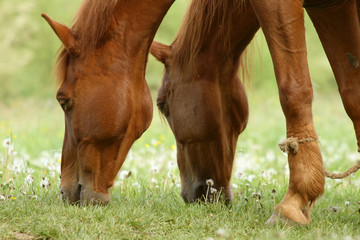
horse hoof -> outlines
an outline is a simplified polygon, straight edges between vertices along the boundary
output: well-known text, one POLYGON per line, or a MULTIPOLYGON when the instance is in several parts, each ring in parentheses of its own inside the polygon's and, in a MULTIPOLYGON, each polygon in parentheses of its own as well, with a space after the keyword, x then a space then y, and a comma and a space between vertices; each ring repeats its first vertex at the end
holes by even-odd
POLYGON ((265 222, 265 225, 274 225, 279 223, 288 225, 288 226, 305 225, 304 223, 298 222, 295 221, 284 216, 277 212, 274 212, 270 218, 265 222))

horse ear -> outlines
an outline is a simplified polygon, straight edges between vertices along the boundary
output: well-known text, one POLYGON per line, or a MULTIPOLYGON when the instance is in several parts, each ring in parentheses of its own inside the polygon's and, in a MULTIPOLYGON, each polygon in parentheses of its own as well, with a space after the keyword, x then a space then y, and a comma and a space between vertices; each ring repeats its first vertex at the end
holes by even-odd
POLYGON ((171 46, 166 45, 159 42, 153 41, 152 46, 151 44, 150 52, 156 59, 164 64, 166 64, 166 62, 169 57, 171 53, 171 46))
POLYGON ((76 41, 74 36, 71 30, 66 26, 57 22, 50 18, 47 14, 43 13, 41 15, 48 23, 61 41, 66 49, 71 52, 75 52, 75 43, 76 41))

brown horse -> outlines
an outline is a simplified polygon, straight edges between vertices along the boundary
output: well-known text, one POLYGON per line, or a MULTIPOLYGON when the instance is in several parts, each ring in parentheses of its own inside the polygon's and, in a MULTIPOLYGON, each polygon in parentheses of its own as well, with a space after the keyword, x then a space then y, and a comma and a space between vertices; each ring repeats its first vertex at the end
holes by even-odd
POLYGON ((193 202, 207 195, 208 187, 205 180, 212 179, 214 183, 214 188, 225 193, 226 200, 231 200, 233 196, 230 184, 235 148, 239 134, 246 128, 248 117, 248 106, 246 94, 238 75, 240 56, 259 28, 259 24, 251 5, 240 0, 224 1, 193 0, 190 6, 178 36, 171 46, 167 46, 160 43, 154 42, 150 50, 153 55, 164 64, 166 70, 162 85, 158 93, 157 104, 160 110, 167 119, 175 136, 177 145, 177 158, 182 184, 181 194, 185 202, 193 202))
POLYGON ((247 102, 245 93, 237 76, 240 55, 260 25, 266 37, 273 61, 281 104, 286 120, 287 135, 288 139, 282 146, 287 152, 290 171, 289 189, 283 199, 276 208, 268 223, 274 223, 280 215, 294 222, 305 224, 311 221, 309 209, 324 191, 324 170, 312 116, 312 104, 313 94, 307 62, 303 9, 304 5, 316 28, 334 72, 346 111, 353 121, 360 150, 360 73, 358 56, 360 56, 360 31, 355 0, 341 0, 337 1, 323 0, 258 0, 218 1, 193 0, 190 6, 181 29, 175 41, 169 46, 154 42, 150 51, 159 60, 165 64, 166 71, 156 104, 166 117, 177 140, 178 162, 182 183, 182 195, 185 201, 193 201, 207 194, 206 178, 214 179, 216 189, 223 189, 227 198, 231 200, 231 190, 229 185, 236 141, 238 136, 245 127, 247 119, 247 102))
POLYGON ((58 79, 60 86, 56 97, 65 114, 65 134, 63 146, 61 166, 61 191, 63 198, 72 203, 78 202, 83 203, 97 202, 108 203, 110 199, 108 190, 111 186, 132 144, 148 127, 152 118, 152 102, 149 90, 145 80, 145 69, 149 48, 158 27, 174 0, 84 0, 83 4, 71 29, 51 19, 46 15, 42 14, 64 45, 58 59, 58 79))

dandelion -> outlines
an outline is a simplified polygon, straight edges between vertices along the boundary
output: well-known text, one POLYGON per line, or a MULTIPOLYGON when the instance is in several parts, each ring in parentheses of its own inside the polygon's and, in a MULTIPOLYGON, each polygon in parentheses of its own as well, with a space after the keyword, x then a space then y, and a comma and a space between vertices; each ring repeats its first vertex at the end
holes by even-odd
POLYGON ((47 178, 43 177, 42 182, 41 180, 40 186, 44 188, 48 188, 50 185, 49 180, 48 182, 47 178))
POLYGON ((220 238, 224 238, 226 239, 230 237, 230 234, 224 229, 218 228, 220 229, 216 230, 215 235, 220 238))
POLYGON ((250 175, 245 179, 249 182, 251 182, 257 177, 254 175, 250 175))
POLYGON ((5 140, 4 138, 3 145, 5 148, 9 148, 9 147, 11 144, 11 139, 10 138, 6 138, 5 140))
POLYGON ((50 178, 55 178, 55 171, 51 171, 49 174, 50 178))
POLYGON ((131 175, 132 173, 133 172, 124 170, 120 172, 120 178, 124 180, 125 179, 129 178, 131 175))
POLYGON ((12 200, 16 200, 17 198, 12 196, 11 198, 12 200))
POLYGON ((154 178, 152 178, 151 181, 152 184, 157 184, 159 182, 154 178))
POLYGON ((339 211, 338 210, 337 207, 330 207, 330 211, 335 212, 339 211))
POLYGON ((242 175, 242 172, 239 171, 235 173, 235 177, 236 179, 240 179, 242 175))
POLYGON ((168 166, 167 164, 168 168, 169 169, 175 169, 176 167, 176 163, 173 161, 168 162, 168 166))
POLYGON ((18 153, 15 151, 15 149, 13 145, 9 145, 8 148, 8 152, 9 156, 14 156, 18 153))
POLYGON ((139 188, 138 189, 141 187, 139 183, 137 182, 135 182, 131 185, 135 188, 139 188))
POLYGON ((210 193, 212 194, 216 194, 217 193, 217 189, 210 187, 210 193))
POLYGON ((206 179, 206 185, 211 186, 213 186, 214 185, 214 181, 212 179, 208 179, 207 181, 206 179))
POLYGON ((171 144, 171 149, 175 150, 176 148, 174 144, 172 146, 171 144))
POLYGON ((274 189, 272 189, 271 193, 273 196, 276 195, 277 191, 274 189))
POLYGON ((6 197, 2 195, 0 195, 0 201, 2 201, 6 200, 6 197))
POLYGON ((167 178, 173 179, 171 178, 173 178, 173 174, 170 172, 167 173, 167 178))
POLYGON ((234 183, 233 182, 232 187, 235 189, 239 188, 238 187, 238 185, 234 183))
POLYGON ((31 185, 33 183, 34 179, 30 174, 26 176, 25 180, 25 184, 27 184, 31 185))
POLYGON ((148 148, 151 146, 149 144, 145 144, 145 147, 148 148))
POLYGON ((159 172, 159 168, 154 166, 151 171, 152 174, 157 174, 159 172))
POLYGON ((349 206, 350 204, 350 202, 349 201, 345 201, 345 206, 349 206))

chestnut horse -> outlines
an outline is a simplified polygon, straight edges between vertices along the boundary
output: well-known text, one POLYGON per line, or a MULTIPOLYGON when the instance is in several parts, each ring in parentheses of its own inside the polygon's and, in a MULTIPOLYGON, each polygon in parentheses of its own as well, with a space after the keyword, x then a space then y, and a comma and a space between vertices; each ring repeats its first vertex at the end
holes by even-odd
POLYGON ((42 14, 62 42, 63 47, 58 59, 58 80, 61 84, 56 97, 65 114, 65 135, 63 145, 61 167, 61 189, 62 197, 72 203, 80 202, 80 204, 93 202, 108 203, 110 199, 109 190, 132 144, 148 127, 152 119, 152 100, 145 78, 145 67, 150 46, 157 29, 174 0, 84 0, 77 16, 76 21, 71 29, 51 19, 47 15, 42 14))
POLYGON ((305 35, 303 6, 305 7, 316 29, 332 67, 346 111, 353 122, 360 150, 360 73, 358 56, 360 56, 360 31, 355 0, 304 0, 251 0, 221 1, 193 0, 190 6, 181 29, 175 41, 169 46, 154 42, 150 50, 153 55, 164 64, 166 69, 162 85, 158 94, 157 105, 167 119, 176 139, 178 162, 182 184, 181 194, 186 202, 192 202, 207 194, 206 179, 213 179, 217 190, 223 189, 226 199, 232 199, 230 183, 235 147, 238 136, 246 126, 248 111, 246 95, 237 75, 239 67, 239 57, 260 25, 266 37, 273 61, 281 105, 286 119, 287 139, 281 146, 287 152, 290 172, 289 188, 283 199, 275 209, 274 213, 267 223, 274 223, 280 216, 297 223, 306 224, 311 221, 309 209, 323 193, 325 184, 323 164, 312 116, 312 106, 313 92, 308 68, 305 35))

